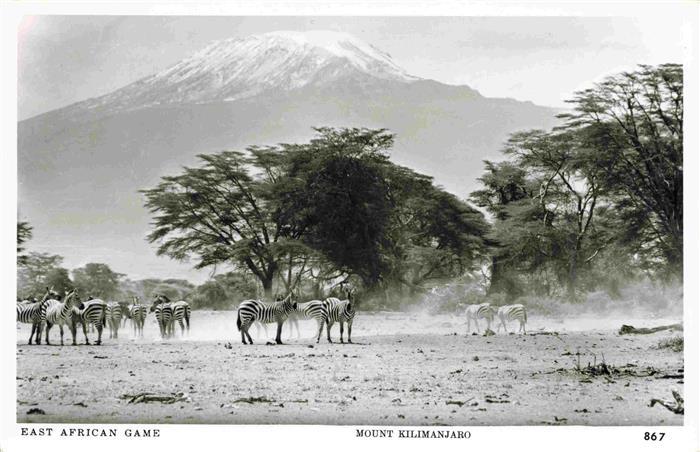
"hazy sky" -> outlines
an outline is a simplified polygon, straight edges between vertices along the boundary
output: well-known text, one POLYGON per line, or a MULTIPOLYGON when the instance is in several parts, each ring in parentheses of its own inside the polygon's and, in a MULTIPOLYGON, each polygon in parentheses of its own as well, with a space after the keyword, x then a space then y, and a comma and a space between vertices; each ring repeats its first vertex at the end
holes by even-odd
POLYGON ((680 17, 668 14, 662 20, 634 18, 504 17, 397 17, 389 18, 355 17, 185 17, 119 16, 35 16, 25 18, 19 30, 18 115, 23 119, 88 98, 104 94, 166 67, 191 54, 213 40, 277 30, 328 29, 349 32, 387 52, 411 74, 451 84, 466 84, 488 96, 514 98, 552 106, 563 106, 563 100, 585 84, 607 74, 630 68, 639 63, 681 62, 682 58, 680 17))
MULTIPOLYGON (((661 18, 487 17, 395 17, 391 18, 275 17, 55 16, 29 16, 22 21, 18 37, 18 116, 23 119, 82 100, 107 93, 177 62, 214 40, 278 30, 330 29, 350 33, 389 53, 398 65, 414 75, 451 84, 465 84, 490 97, 509 97, 557 107, 576 90, 609 74, 632 68, 639 63, 683 62, 681 18, 671 11, 661 18)), ((192 270, 191 266, 160 258, 157 265, 136 265, 135 246, 85 250, 49 238, 42 246, 29 242, 28 250, 62 254, 69 269, 85 264, 87 257, 96 252, 111 257, 104 262, 135 279, 149 277, 186 277, 195 282, 203 281, 209 272, 192 270)), ((149 262, 155 262, 153 248, 141 243, 137 248, 150 253, 149 262)))

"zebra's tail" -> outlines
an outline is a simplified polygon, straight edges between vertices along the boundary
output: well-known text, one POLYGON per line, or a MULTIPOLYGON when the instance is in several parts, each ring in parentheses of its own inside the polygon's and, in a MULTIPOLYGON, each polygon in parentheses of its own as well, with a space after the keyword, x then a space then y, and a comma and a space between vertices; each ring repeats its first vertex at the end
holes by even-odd
POLYGON ((236 321, 237 328, 240 332, 241 328, 241 317, 240 310, 238 310, 237 313, 237 323, 236 321))
POLYGON ((190 323, 190 313, 191 315, 190 307, 188 306, 186 306, 184 314, 184 318, 186 323, 187 328, 189 331, 190 323))

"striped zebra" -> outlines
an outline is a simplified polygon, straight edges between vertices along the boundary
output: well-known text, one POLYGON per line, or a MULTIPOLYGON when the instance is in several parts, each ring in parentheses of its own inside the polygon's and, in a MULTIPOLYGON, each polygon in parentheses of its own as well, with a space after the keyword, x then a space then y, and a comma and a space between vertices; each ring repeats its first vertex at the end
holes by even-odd
POLYGON ((355 310, 355 300, 354 291, 346 291, 348 299, 342 300, 332 297, 328 298, 323 301, 324 308, 323 313, 327 328, 327 338, 329 343, 332 343, 330 331, 333 325, 337 321, 340 325, 340 342, 343 343, 344 322, 348 324, 348 343, 352 343, 351 337, 352 325, 356 311, 355 310))
POLYGON ((277 344, 282 344, 281 336, 282 326, 290 313, 296 309, 297 305, 290 294, 284 300, 270 303, 257 300, 244 300, 239 306, 237 313, 237 327, 241 334, 243 344, 247 344, 246 336, 250 344, 254 343, 248 331, 251 325, 257 321, 263 324, 273 323, 277 323, 277 332, 275 340, 277 344))
POLYGON ((108 302, 106 306, 105 314, 107 326, 109 327, 110 338, 118 338, 118 332, 121 325, 123 312, 120 304, 116 302, 108 302))
POLYGON ((326 316, 325 313, 325 307, 322 300, 313 300, 301 303, 297 303, 297 306, 295 310, 291 312, 288 319, 291 326, 290 331, 290 339, 293 332, 295 325, 297 330, 297 338, 300 338, 299 319, 312 319, 316 320, 318 333, 317 336, 317 343, 319 342, 326 316))
POLYGON ((147 315, 149 309, 145 305, 138 303, 138 298, 134 296, 133 300, 133 304, 129 306, 128 312, 129 312, 128 316, 130 317, 132 324, 134 333, 134 337, 143 337, 143 329, 147 315))
POLYGON ((174 325, 176 321, 179 324, 181 329, 181 335, 185 335, 185 329, 189 333, 190 326, 191 308, 188 302, 182 300, 173 302, 165 295, 159 294, 155 296, 154 303, 161 304, 168 304, 171 306, 172 312, 171 318, 172 328, 171 334, 174 335, 174 325))
POLYGON ((32 328, 28 343, 30 345, 32 345, 32 339, 36 345, 41 345, 41 338, 42 326, 46 319, 46 313, 50 300, 58 297, 58 294, 51 289, 47 287, 46 292, 40 301, 33 301, 27 300, 17 303, 16 307, 17 313, 17 322, 31 324, 32 328))
MULTIPOLYGON (((58 325, 60 333, 60 345, 64 346, 64 325, 70 326, 72 319, 72 314, 74 306, 79 302, 75 293, 75 288, 71 291, 66 291, 65 296, 62 301, 51 299, 47 308, 46 315, 46 336, 45 341, 47 345, 50 345, 50 330, 53 325, 58 325)), ((73 345, 77 345, 74 337, 73 339, 73 345)))
POLYGON ((512 305, 508 305, 499 307, 497 314, 501 322, 498 327, 499 331, 501 324, 505 332, 507 332, 506 323, 513 320, 517 320, 519 323, 519 328, 518 332, 526 333, 525 325, 527 321, 527 313, 525 307, 521 304, 516 304, 512 305))
POLYGON ((107 303, 100 299, 91 298, 87 300, 79 303, 73 307, 71 327, 71 331, 74 343, 76 340, 77 328, 77 324, 81 324, 85 339, 85 344, 90 345, 89 339, 87 334, 88 326, 91 325, 96 329, 98 336, 97 340, 95 344, 100 346, 103 329, 106 324, 106 313, 107 303))
POLYGON ((485 319, 487 323, 487 330, 491 330, 491 322, 493 321, 495 313, 495 309, 491 307, 489 303, 483 303, 481 304, 475 304, 467 305, 465 312, 467 320, 467 333, 471 332, 471 320, 475 324, 477 333, 480 333, 478 319, 485 319))
POLYGON ((150 308, 149 311, 154 313, 157 322, 161 333, 161 338, 165 339, 171 336, 173 331, 173 311, 171 303, 153 303, 150 308))

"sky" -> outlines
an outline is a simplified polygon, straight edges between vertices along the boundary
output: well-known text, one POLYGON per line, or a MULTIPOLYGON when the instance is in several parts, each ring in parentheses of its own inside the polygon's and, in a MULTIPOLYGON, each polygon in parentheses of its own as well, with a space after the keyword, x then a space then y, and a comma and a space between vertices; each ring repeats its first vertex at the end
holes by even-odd
MULTIPOLYGON (((397 17, 228 17, 128 16, 28 16, 22 20, 18 33, 17 117, 21 120, 89 98, 102 95, 163 69, 190 55, 215 40, 280 30, 335 30, 352 34, 391 55, 395 62, 410 74, 450 84, 470 86, 488 97, 508 97, 554 107, 563 107, 571 94, 610 74, 634 68, 639 63, 653 64, 684 61, 681 18, 670 13, 662 19, 637 17, 397 17)), ((111 256, 110 264, 115 270, 128 273, 132 279, 151 277, 185 277, 198 284, 206 279, 210 271, 193 271, 189 265, 163 261, 163 265, 149 274, 130 273, 132 254, 120 249, 109 249, 100 253, 111 256)), ((70 269, 85 263, 68 246, 33 248, 30 240, 28 250, 65 255, 64 265, 70 269)))
POLYGON ((413 75, 455 85, 465 84, 490 97, 509 97, 555 107, 564 107, 564 101, 574 91, 608 74, 632 68, 639 63, 681 62, 683 55, 680 16, 667 15, 662 21, 651 18, 590 17, 215 17, 127 16, 28 16, 22 21, 18 35, 18 116, 20 120, 82 100, 104 94, 165 68, 197 51, 213 40, 244 36, 278 30, 336 30, 350 33, 389 53, 397 63, 413 75))

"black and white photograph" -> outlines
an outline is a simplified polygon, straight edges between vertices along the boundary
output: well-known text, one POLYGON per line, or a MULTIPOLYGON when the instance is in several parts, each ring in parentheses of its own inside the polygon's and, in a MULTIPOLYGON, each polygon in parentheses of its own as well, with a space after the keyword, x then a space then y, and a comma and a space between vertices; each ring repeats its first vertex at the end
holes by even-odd
POLYGON ((646 426, 623 451, 653 444, 661 450, 697 449, 697 288, 693 290, 697 214, 696 183, 683 175, 697 148, 698 3, 628 3, 610 12, 506 9, 497 13, 461 14, 341 12, 304 6, 303 11, 185 10, 39 9, 14 10, 3 53, 14 98, 3 97, 8 193, 5 206, 6 295, 16 294, 16 322, 5 305, 3 438, 15 438, 2 450, 27 450, 26 436, 159 437, 172 425, 265 426, 268 436, 284 426, 343 426, 328 443, 399 437, 465 441, 482 427, 540 427, 545 432, 582 427, 646 426))

